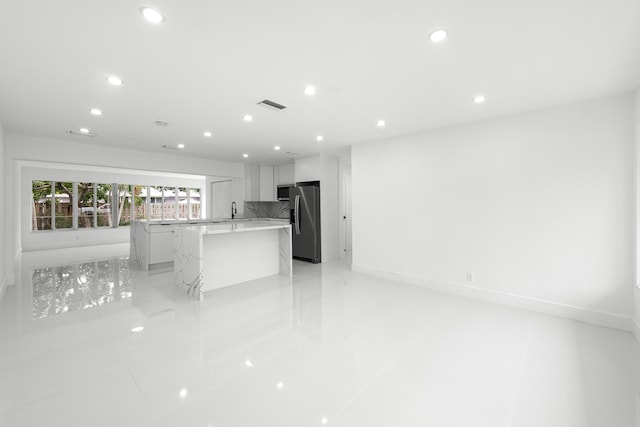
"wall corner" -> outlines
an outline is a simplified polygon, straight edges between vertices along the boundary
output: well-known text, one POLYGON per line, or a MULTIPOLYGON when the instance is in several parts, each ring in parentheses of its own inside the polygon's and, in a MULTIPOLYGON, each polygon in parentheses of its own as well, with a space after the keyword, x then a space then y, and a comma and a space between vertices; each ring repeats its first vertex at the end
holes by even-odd
POLYGON ((634 217, 635 222, 634 269, 635 282, 633 288, 633 297, 634 307, 632 319, 632 329, 635 337, 640 341, 640 247, 640 87, 636 92, 635 100, 634 119, 634 135, 635 139, 634 148, 635 152, 634 161, 635 176, 634 185, 635 207, 634 217))

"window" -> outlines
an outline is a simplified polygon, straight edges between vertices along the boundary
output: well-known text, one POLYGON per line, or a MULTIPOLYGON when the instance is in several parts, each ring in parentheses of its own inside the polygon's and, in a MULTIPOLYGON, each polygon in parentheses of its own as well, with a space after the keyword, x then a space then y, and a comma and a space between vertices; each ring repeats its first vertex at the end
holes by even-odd
POLYGON ((150 203, 150 220, 161 220, 163 217, 162 207, 163 205, 163 187, 159 186, 149 186, 150 191, 149 195, 150 203))
POLYGON ((177 200, 176 195, 176 187, 163 187, 163 204, 162 213, 163 211, 162 220, 172 220, 176 219, 176 204, 177 200))
POLYGON ((51 207, 52 193, 52 183, 48 181, 33 180, 32 183, 32 198, 33 202, 32 209, 32 231, 39 230, 52 230, 52 211, 51 207))
POLYGON ((189 213, 190 201, 188 190, 188 188, 184 187, 180 187, 178 190, 178 214, 177 219, 189 219, 190 217, 189 213))
POLYGON ((78 228, 92 228, 96 227, 95 216, 94 214, 97 208, 95 193, 96 187, 95 183, 77 182, 78 191, 77 189, 78 228))
POLYGON ((72 199, 73 191, 73 182, 55 182, 55 229, 68 229, 73 228, 73 213, 72 215, 73 207, 72 199))
POLYGON ((201 218, 201 197, 199 188, 189 188, 190 212, 189 219, 197 219, 201 218))
POLYGON ((112 184, 96 184, 97 188, 97 201, 98 205, 96 210, 97 222, 97 227, 112 227, 113 223, 112 206, 111 202, 112 198, 112 184))
POLYGON ((133 213, 133 219, 148 219, 147 196, 148 187, 140 185, 134 185, 132 193, 133 193, 133 202, 134 206, 133 213))
POLYGON ((131 224, 132 218, 132 185, 118 185, 118 201, 117 205, 118 219, 118 226, 127 226, 131 224))
POLYGON ((132 221, 137 219, 156 220, 178 220, 199 219, 201 215, 200 203, 201 195, 199 188, 167 186, 152 186, 108 183, 32 180, 32 215, 31 231, 76 229, 112 228, 130 225, 132 221))

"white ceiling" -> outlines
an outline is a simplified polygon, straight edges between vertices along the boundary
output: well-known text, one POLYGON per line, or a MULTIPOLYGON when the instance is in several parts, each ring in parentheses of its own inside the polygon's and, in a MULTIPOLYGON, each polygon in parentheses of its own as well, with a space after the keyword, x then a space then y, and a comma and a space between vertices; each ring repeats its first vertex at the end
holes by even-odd
POLYGON ((169 154, 268 164, 286 161, 288 152, 307 154, 434 128, 633 90, 640 86, 640 0, 442 0, 329 0, 147 1, 125 0, 0 0, 0 119, 7 132, 157 152, 164 146, 185 143, 186 149, 169 154), (163 11, 167 21, 156 26, 145 21, 138 10, 147 5, 163 11), (427 39, 431 30, 446 27, 451 35, 442 44, 434 44, 427 39), (255 105, 266 97, 289 107, 278 113, 255 105), (66 130, 87 127, 99 135, 93 138, 65 134, 66 130), (120 75, 126 84, 117 88, 106 83, 108 74, 120 75), (302 91, 307 83, 317 86, 317 94, 311 98, 302 91), (475 105, 471 99, 482 92, 488 99, 484 105, 475 105), (88 113, 91 107, 101 108, 105 115, 96 118, 88 113), (252 124, 242 121, 244 113, 254 116, 252 124), (377 119, 386 119, 386 128, 375 127, 377 119), (170 123, 166 128, 155 126, 156 119, 170 123), (202 136, 206 129, 214 134, 210 139, 202 136), (325 138, 321 144, 314 139, 319 133, 325 138), (283 148, 275 153, 274 144, 283 148))

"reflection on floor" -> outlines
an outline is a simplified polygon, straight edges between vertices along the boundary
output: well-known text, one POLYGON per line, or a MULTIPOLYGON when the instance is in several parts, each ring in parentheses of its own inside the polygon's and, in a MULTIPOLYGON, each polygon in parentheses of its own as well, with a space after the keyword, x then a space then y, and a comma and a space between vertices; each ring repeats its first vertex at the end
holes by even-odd
POLYGON ((61 266, 37 268, 33 269, 31 276, 33 291, 33 318, 38 319, 67 312, 85 309, 114 302, 122 299, 132 297, 131 288, 128 257, 122 257, 105 260, 79 263, 61 266))
POLYGON ((127 247, 23 255, 19 286, 10 287, 0 306, 0 426, 177 426, 192 427, 278 426, 399 427, 412 426, 571 427, 600 426, 633 427, 640 421, 640 353, 636 342, 629 333, 474 301, 351 272, 345 263, 294 264, 294 278, 274 276, 208 293, 204 301, 195 301, 173 286, 171 272, 153 275, 127 267, 127 247))

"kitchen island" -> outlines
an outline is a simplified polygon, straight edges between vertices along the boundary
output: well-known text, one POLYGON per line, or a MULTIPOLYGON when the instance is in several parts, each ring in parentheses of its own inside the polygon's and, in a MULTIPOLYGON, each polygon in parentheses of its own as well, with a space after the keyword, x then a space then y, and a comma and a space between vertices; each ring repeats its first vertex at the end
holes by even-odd
POLYGON ((139 268, 149 271, 168 271, 173 268, 174 254, 173 235, 175 230, 185 227, 210 223, 224 223, 231 220, 225 219, 196 219, 187 221, 179 220, 170 220, 166 221, 152 220, 133 220, 130 227, 130 258, 139 268))
MULTIPOLYGON (((143 270, 158 272, 172 271, 174 262, 174 234, 177 230, 195 225, 218 224, 230 224, 258 220, 257 218, 248 219, 244 218, 216 218, 212 219, 170 220, 161 221, 157 220, 133 220, 130 227, 130 260, 143 270)), ((279 218, 262 218, 259 220, 279 223, 287 223, 290 221, 279 218)))
POLYGON ((258 278, 279 274, 292 277, 291 225, 285 220, 246 220, 229 223, 211 223, 178 227, 173 231, 174 241, 174 275, 176 284, 185 288, 188 294, 203 300, 205 292, 258 278))

